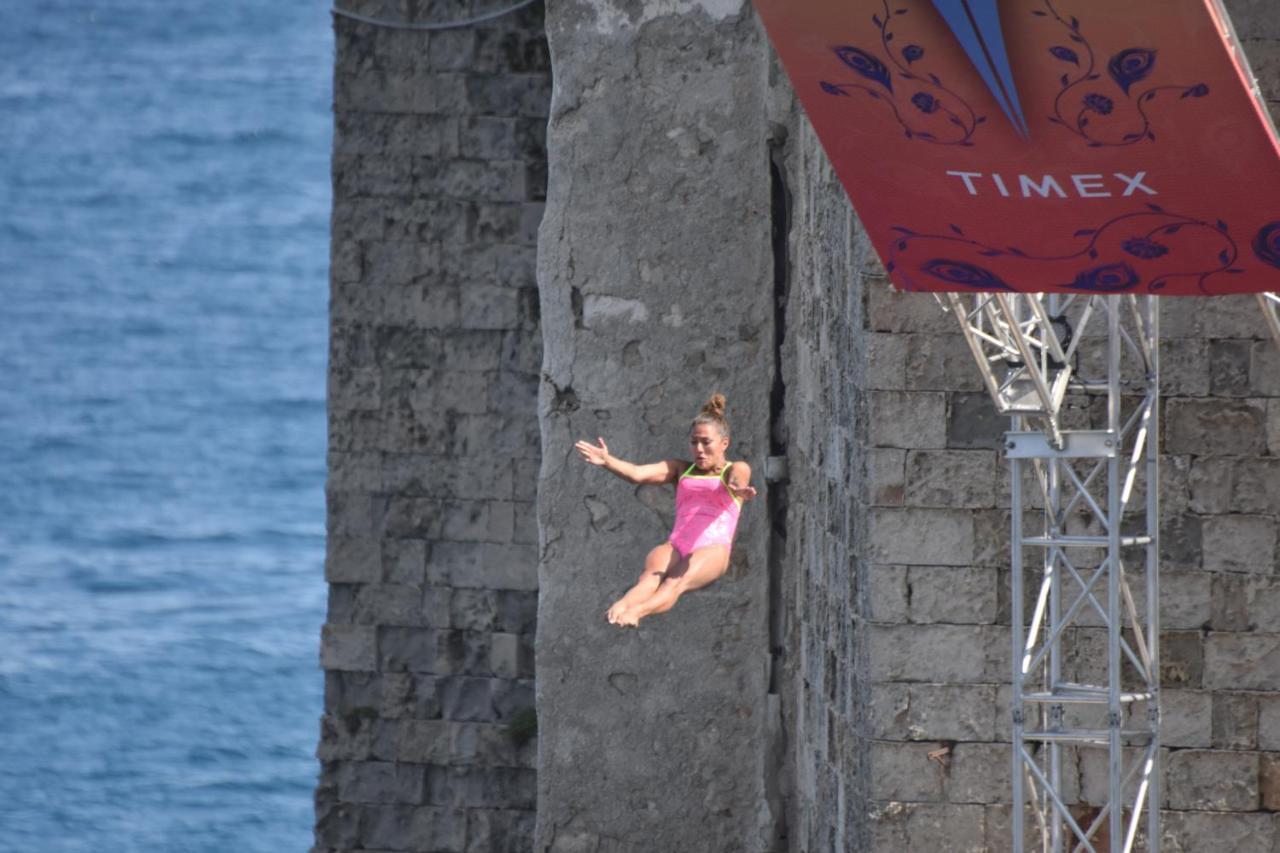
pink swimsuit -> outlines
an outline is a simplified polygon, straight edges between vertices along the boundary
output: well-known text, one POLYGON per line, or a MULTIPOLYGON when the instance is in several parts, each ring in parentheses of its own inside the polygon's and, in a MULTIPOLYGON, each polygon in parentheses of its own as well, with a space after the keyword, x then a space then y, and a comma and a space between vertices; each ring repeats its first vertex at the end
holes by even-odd
POLYGON ((691 464, 677 481, 674 527, 668 540, 683 557, 688 557, 696 549, 716 544, 731 545, 740 514, 741 502, 730 493, 724 478, 730 466, 719 474, 694 475, 695 466, 691 464))

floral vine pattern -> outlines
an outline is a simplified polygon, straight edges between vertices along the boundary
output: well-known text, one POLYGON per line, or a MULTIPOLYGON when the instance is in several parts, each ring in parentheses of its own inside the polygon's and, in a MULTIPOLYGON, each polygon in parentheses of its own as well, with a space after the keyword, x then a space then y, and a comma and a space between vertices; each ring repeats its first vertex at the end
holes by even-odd
POLYGON ((958 95, 946 87, 936 74, 916 72, 911 66, 925 58, 926 50, 922 45, 907 44, 898 49, 894 44, 895 34, 891 26, 895 17, 909 14, 909 8, 890 8, 889 0, 882 0, 882 13, 872 15, 872 21, 880 33, 880 49, 889 64, 866 50, 852 45, 843 45, 831 48, 837 59, 863 79, 850 82, 820 82, 822 92, 835 97, 852 97, 852 92, 859 91, 887 105, 904 131, 907 138, 943 145, 972 146, 974 131, 987 120, 958 95), (936 121, 945 117, 945 122, 936 121))
POLYGON ((1207 84, 1153 86, 1139 91, 1139 84, 1150 76, 1157 62, 1157 50, 1133 46, 1118 52, 1106 62, 1106 73, 1125 99, 1133 104, 1135 121, 1126 124, 1118 138, 1112 134, 1103 137, 1098 128, 1099 120, 1109 117, 1118 118, 1116 96, 1105 92, 1108 87, 1097 67, 1098 60, 1091 45, 1082 32, 1078 18, 1061 14, 1051 0, 1041 0, 1044 8, 1031 11, 1032 16, 1051 18, 1061 25, 1071 45, 1053 45, 1048 52, 1066 68, 1060 79, 1060 90, 1054 101, 1054 114, 1048 121, 1063 127, 1084 140, 1092 147, 1114 146, 1119 147, 1156 139, 1147 109, 1163 93, 1177 92, 1179 99, 1206 97, 1209 93, 1207 84))
MULTIPOLYGON (((1005 280, 1014 271, 1037 282, 1036 288, 1099 293, 1143 292, 1158 293, 1174 278, 1194 278, 1200 293, 1210 294, 1205 282, 1215 274, 1241 274, 1246 270, 1235 266, 1240 250, 1225 221, 1210 222, 1166 211, 1153 203, 1147 209, 1114 217, 1099 226, 1075 231, 1074 238, 1087 239, 1082 249, 1063 255, 1049 256, 1033 255, 1014 246, 1000 247, 969 238, 959 226, 951 225, 949 234, 922 234, 902 226, 892 226, 895 235, 886 270, 898 270, 911 289, 1004 291, 1027 290, 1027 286, 1015 287, 1005 280), (1197 230, 1196 238, 1179 244, 1174 235, 1197 230), (1000 274, 985 265, 999 257, 1000 274), (1183 259, 1194 250, 1196 257, 1183 259)), ((1280 220, 1265 227, 1253 240, 1253 251, 1265 262, 1280 268, 1280 220)))

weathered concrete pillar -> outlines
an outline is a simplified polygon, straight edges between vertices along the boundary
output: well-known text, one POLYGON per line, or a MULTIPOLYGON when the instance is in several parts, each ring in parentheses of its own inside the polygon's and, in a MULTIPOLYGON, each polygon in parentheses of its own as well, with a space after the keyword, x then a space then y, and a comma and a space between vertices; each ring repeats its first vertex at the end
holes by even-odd
POLYGON ((647 4, 600 0, 552 3, 547 20, 555 83, 548 139, 550 190, 538 248, 545 364, 539 403, 544 451, 538 502, 541 545, 537 672, 539 723, 537 851, 704 853, 769 850, 774 821, 766 795, 769 652, 766 508, 762 476, 769 448, 770 396, 776 364, 766 104, 768 49, 745 0, 647 4), (578 460, 573 441, 604 436, 612 453, 638 462, 688 457, 688 424, 711 391, 726 393, 734 435, 729 457, 749 460, 763 495, 745 509, 728 575, 632 630, 608 625, 604 610, 638 578, 645 553, 670 533, 672 487, 634 487, 578 460))

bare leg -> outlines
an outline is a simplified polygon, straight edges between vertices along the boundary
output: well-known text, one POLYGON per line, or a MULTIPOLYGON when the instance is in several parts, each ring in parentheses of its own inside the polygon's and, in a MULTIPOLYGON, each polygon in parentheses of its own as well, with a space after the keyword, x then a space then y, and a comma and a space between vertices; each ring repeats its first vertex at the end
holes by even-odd
POLYGON ((620 615, 625 611, 648 599, 658 590, 660 584, 667 574, 678 562, 678 554, 671 544, 665 542, 652 549, 646 557, 644 570, 636 584, 621 598, 608 609, 606 617, 611 624, 618 624, 620 615))
POLYGON ((704 587, 720 577, 728 567, 729 547, 724 545, 713 545, 695 550, 687 559, 685 567, 669 572, 653 595, 636 606, 628 608, 620 617, 619 624, 636 626, 643 617, 669 610, 684 592, 704 587))

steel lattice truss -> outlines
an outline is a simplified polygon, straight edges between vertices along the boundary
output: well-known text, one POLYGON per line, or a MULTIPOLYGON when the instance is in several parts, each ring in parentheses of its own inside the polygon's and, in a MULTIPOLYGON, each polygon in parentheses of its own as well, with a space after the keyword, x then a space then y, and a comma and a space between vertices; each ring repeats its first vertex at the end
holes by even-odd
POLYGON ((1014 847, 1032 846, 1047 851, 1130 851, 1145 824, 1146 849, 1158 852, 1158 804, 1159 690, 1158 617, 1158 315, 1156 298, 1127 296, 947 295, 944 304, 958 320, 998 410, 1013 417, 1005 446, 1011 469, 1011 506, 1014 801, 1028 804, 1013 811, 1014 847))
POLYGON ((1280 294, 1272 292, 1258 293, 1258 300, 1271 333, 1277 345, 1280 346, 1280 294))

